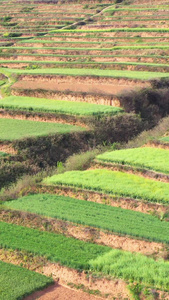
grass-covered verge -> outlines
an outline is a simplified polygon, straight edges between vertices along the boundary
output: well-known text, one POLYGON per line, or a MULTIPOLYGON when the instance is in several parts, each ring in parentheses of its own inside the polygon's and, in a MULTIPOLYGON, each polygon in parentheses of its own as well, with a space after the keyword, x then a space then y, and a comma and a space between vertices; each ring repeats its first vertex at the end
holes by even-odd
MULTIPOLYGON (((169 77, 169 73, 156 72, 138 71, 118 70, 108 70, 88 69, 71 69, 67 68, 61 69, 57 68, 57 69, 53 68, 53 69, 48 68, 44 69, 24 70, 20 69, 13 69, 7 68, 6 70, 5 68, 5 73, 12 74, 16 74, 20 75, 24 74, 39 75, 60 75, 81 76, 95 76, 104 77, 121 78, 125 78, 143 80, 148 80, 158 78, 165 78, 169 77)), ((4 68, 0 68, 0 72, 2 72, 3 74, 4 68)))
POLYGON ((5 119, 0 119, 0 126, 2 130, 0 133, 0 140, 4 140, 9 141, 26 138, 34 136, 38 137, 39 136, 44 136, 50 134, 58 133, 61 134, 76 131, 80 131, 84 130, 82 127, 64 124, 54 123, 43 122, 24 120, 11 119, 7 119, 3 118, 5 119))
POLYGON ((37 194, 33 195, 30 195, 11 201, 3 203, 7 207, 16 210, 25 211, 45 216, 73 222, 80 224, 87 225, 111 231, 120 234, 129 235, 132 237, 147 239, 151 241, 155 241, 169 243, 169 223, 165 222, 161 222, 158 218, 150 215, 125 209, 115 207, 111 207, 101 204, 76 199, 68 197, 48 194, 37 194))
POLYGON ((149 169, 167 174, 169 174, 169 150, 150 147, 144 147, 142 148, 136 148, 132 149, 120 150, 108 152, 101 154, 96 157, 97 160, 103 162, 118 163, 124 165, 128 165, 149 169))
POLYGON ((155 202, 167 204, 169 203, 169 183, 159 182, 136 175, 120 172, 115 171, 111 171, 104 169, 94 169, 96 170, 77 171, 73 171, 58 175, 53 175, 52 177, 48 177, 43 180, 43 185, 62 185, 97 191, 108 194, 125 197, 131 197, 135 199, 142 199, 147 200, 151 202, 155 202))
POLYGON ((118 250, 113 250, 100 257, 95 260, 90 261, 90 265, 94 271, 96 270, 107 275, 107 274, 115 277, 138 282, 150 286, 154 286, 160 289, 168 291, 169 289, 169 280, 168 282, 169 274, 169 262, 165 262, 162 260, 156 261, 153 259, 145 256, 141 254, 131 253, 126 251, 118 250))
POLYGON ((63 235, 46 232, 44 232, 26 227, 18 226, 14 224, 9 224, 4 222, 0 222, 1 237, 0 242, 0 246, 4 248, 8 248, 21 250, 25 250, 33 253, 39 256, 45 256, 49 260, 54 262, 58 262, 63 265, 73 268, 78 269, 90 269, 89 261, 92 259, 96 259, 98 256, 102 255, 111 250, 111 248, 81 241, 73 238, 69 238, 63 235))
POLYGON ((25 269, 21 267, 0 261, 0 287, 1 285, 0 292, 0 300, 19 300, 37 290, 43 289, 44 288, 50 284, 54 283, 53 282, 52 278, 49 278, 45 276, 29 270, 25 269))
POLYGON ((87 116, 102 115, 106 114, 110 115, 114 115, 120 112, 123 112, 121 108, 103 105, 92 104, 83 102, 78 102, 62 101, 42 98, 15 96, 9 96, 9 97, 2 99, 0 99, 0 108, 5 108, 13 110, 22 110, 40 112, 48 112, 60 114, 76 115, 83 116, 87 116))

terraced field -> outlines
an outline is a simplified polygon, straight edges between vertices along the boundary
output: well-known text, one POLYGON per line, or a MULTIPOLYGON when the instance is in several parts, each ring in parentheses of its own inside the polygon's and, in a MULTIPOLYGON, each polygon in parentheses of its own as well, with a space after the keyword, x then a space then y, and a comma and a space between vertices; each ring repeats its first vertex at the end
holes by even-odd
POLYGON ((0 286, 0 300, 37 299, 92 300, 97 299, 138 300, 169 299, 169 168, 168 125, 158 122, 169 114, 168 98, 169 58, 169 2, 164 0, 98 1, 35 1, 5 0, 0 2, 0 186, 0 286), (127 142, 143 131, 138 144, 136 140, 127 142), (150 130, 154 125, 159 131, 154 136, 150 130), (42 290, 47 286, 53 283, 50 289, 42 290), (37 289, 42 291, 32 295, 37 289))

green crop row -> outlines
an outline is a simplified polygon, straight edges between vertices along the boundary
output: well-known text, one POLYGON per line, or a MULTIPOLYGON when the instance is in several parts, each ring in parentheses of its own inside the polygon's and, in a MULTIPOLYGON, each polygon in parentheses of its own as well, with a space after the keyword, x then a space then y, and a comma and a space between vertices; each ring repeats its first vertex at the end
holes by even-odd
POLYGON ((131 254, 130 252, 118 250, 113 250, 98 258, 89 262, 93 270, 96 270, 105 274, 115 277, 138 282, 143 283, 150 286, 155 286, 167 291, 169 291, 169 280, 168 282, 169 274, 169 262, 165 262, 162 260, 156 261, 152 259, 137 253, 131 254))
POLYGON ((62 68, 57 68, 49 69, 51 68, 38 69, 30 70, 14 69, 6 68, 8 69, 0 68, 0 72, 4 74, 18 74, 44 75, 59 75, 80 76, 98 76, 102 77, 123 78, 133 79, 144 80, 149 80, 155 78, 162 78, 169 77, 169 73, 159 72, 136 71, 120 70, 108 70, 88 69, 82 69, 76 68, 78 69, 68 68, 60 69, 62 68))
POLYGON ((2 119, 4 118, 0 119, 0 129, 1 127, 0 136, 0 140, 6 140, 10 141, 34 136, 44 136, 50 134, 62 133, 66 133, 75 131, 79 131, 84 130, 82 127, 71 125, 57 123, 43 122, 33 121, 27 120, 7 119, 2 119))
MULTIPOLYGON (((0 65, 3 64, 23 64, 21 63, 29 64, 48 65, 52 65, 56 67, 57 65, 61 65, 65 66, 70 65, 79 65, 80 67, 88 65, 100 66, 101 65, 108 66, 106 65, 129 66, 135 66, 152 67, 156 68, 160 67, 167 68, 169 67, 169 64, 164 64, 166 63, 161 64, 157 63, 152 63, 134 62, 117 62, 111 61, 113 62, 98 61, 100 62, 94 61, 79 61, 81 60, 73 61, 40 61, 34 60, 30 61, 20 60, 0 60, 0 65)), ((156 69, 155 71, 157 71, 156 69)))
POLYGON ((69 238, 63 235, 46 232, 20 226, 13 224, 9 224, 4 222, 0 222, 0 229, 1 233, 0 246, 13 249, 24 250, 28 251, 40 256, 46 256, 50 260, 54 262, 58 262, 69 267, 77 269, 89 269, 89 261, 96 258, 101 255, 102 255, 111 250, 111 248, 90 243, 86 243, 83 241, 78 240, 73 238, 69 238))
POLYGON ((118 163, 124 165, 129 165, 144 168, 153 170, 169 174, 169 150, 156 148, 146 147, 142 147, 144 148, 138 148, 128 149, 110 152, 107 152, 97 156, 96 159, 100 161, 114 163, 118 163))
POLYGON ((10 96, 9 97, 2 99, 0 99, 0 108, 5 108, 17 110, 25 110, 41 112, 51 112, 59 114, 77 115, 84 116, 102 115, 105 114, 113 115, 123 111, 122 108, 103 105, 92 104, 84 102, 79 102, 65 101, 41 98, 28 97, 24 97, 10 96))
POLYGON ((86 30, 80 29, 68 29, 70 30, 63 29, 62 31, 58 30, 55 30, 49 32, 51 33, 55 33, 59 32, 66 33, 89 33, 112 32, 169 32, 169 28, 147 28, 137 27, 133 28, 123 27, 125 28, 120 28, 102 29, 90 29, 86 30))
POLYGON ((19 300, 37 290, 45 288, 48 284, 54 283, 52 279, 45 276, 29 270, 0 261, 0 300, 19 300))
POLYGON ((34 195, 30 195, 5 203, 5 206, 16 210, 25 211, 50 217, 69 221, 81 224, 95 227, 108 230, 120 234, 130 235, 132 237, 136 237, 150 240, 151 241, 155 241, 169 243, 169 222, 162 222, 157 218, 153 216, 130 210, 114 207, 92 202, 75 199, 68 197, 46 194, 36 194, 34 195))
POLYGON ((119 250, 113 250, 108 247, 95 244, 87 243, 72 238, 68 238, 64 236, 48 232, 44 232, 33 229, 6 223, 4 222, 0 222, 1 237, 0 242, 1 247, 28 251, 41 256, 45 256, 50 260, 72 268, 89 270, 89 269, 101 271, 104 274, 109 274, 114 277, 126 280, 132 280, 165 290, 168 290, 169 263, 162 260, 156 261, 143 255, 119 250))
POLYGON ((160 182, 135 175, 122 172, 112 171, 105 169, 93 169, 95 170, 79 171, 75 171, 65 172, 64 174, 56 175, 51 176, 53 177, 48 177, 43 180, 43 184, 50 185, 62 185, 97 191, 118 196, 135 198, 136 199, 142 199, 147 200, 153 202, 165 203, 165 204, 169 203, 169 183, 160 182))

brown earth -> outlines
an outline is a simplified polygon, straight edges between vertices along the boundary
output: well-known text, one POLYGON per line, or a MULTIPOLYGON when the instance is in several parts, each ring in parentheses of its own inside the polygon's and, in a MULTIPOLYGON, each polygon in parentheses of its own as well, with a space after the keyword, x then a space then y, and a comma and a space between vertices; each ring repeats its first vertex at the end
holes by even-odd
POLYGON ((12 146, 7 144, 8 145, 2 144, 0 144, 0 151, 8 153, 13 155, 17 154, 17 152, 12 146))
POLYGON ((65 286, 58 284, 56 281, 55 284, 41 291, 38 291, 24 298, 24 300, 37 300, 35 299, 44 300, 87 300, 93 300, 102 299, 104 298, 93 296, 82 291, 77 290, 69 288, 68 286, 65 286))
MULTIPOLYGON (((63 286, 69 290, 70 294, 69 295, 67 289, 67 295, 74 297, 75 293, 75 288, 87 291, 88 292, 92 291, 97 293, 102 297, 97 297, 89 295, 89 293, 83 293, 82 291, 78 291, 76 295, 79 296, 85 297, 84 300, 90 299, 92 300, 101 299, 105 297, 111 300, 113 297, 117 300, 125 299, 130 300, 130 295, 127 288, 127 284, 123 280, 119 279, 107 278, 103 276, 98 277, 92 276, 92 273, 87 272, 79 272, 73 269, 68 268, 55 263, 45 262, 42 258, 38 266, 37 262, 32 261, 32 257, 29 258, 28 253, 26 256, 27 260, 24 259, 25 255, 22 251, 13 251, 6 249, 0 249, 0 259, 5 262, 15 264, 13 265, 18 265, 22 264, 23 267, 30 269, 43 274, 47 276, 51 276, 59 285, 63 286), (73 290, 69 288, 73 286, 73 290)), ((42 292, 43 300, 50 299, 50 300, 53 298, 43 298, 45 297, 49 297, 45 294, 43 295, 44 290, 40 292, 42 292)), ((60 299, 65 300, 65 299, 62 293, 59 293, 60 299)), ((30 298, 26 297, 25 300, 34 300, 38 298, 30 298)), ((45 293, 50 292, 50 286, 45 293)), ((82 298, 75 298, 80 300, 82 298)), ((57 297, 52 300, 58 299, 57 297)), ((38 257, 35 258, 38 260, 38 257)))
POLYGON ((90 84, 85 82, 81 83, 75 81, 70 82, 65 80, 62 82, 50 82, 44 81, 42 82, 37 80, 35 81, 26 81, 22 80, 24 81, 19 81, 15 83, 12 87, 15 88, 25 89, 29 89, 33 90, 40 89, 51 91, 60 91, 62 92, 69 91, 77 93, 78 92, 82 93, 99 94, 112 95, 116 95, 125 90, 125 91, 129 92, 132 88, 136 89, 140 89, 141 87, 138 83, 138 85, 134 84, 133 86, 128 84, 124 85, 119 85, 105 84, 107 83, 102 84, 98 83, 94 83, 90 84))
POLYGON ((89 127, 83 123, 77 120, 72 120, 66 121, 66 119, 62 119, 62 118, 56 115, 57 116, 52 118, 44 117, 46 116, 41 117, 37 115, 32 116, 30 115, 19 113, 14 115, 14 114, 7 113, 7 112, 5 113, 0 110, 0 118, 14 119, 21 120, 28 120, 41 122, 56 123, 66 124, 71 125, 75 125, 83 127, 87 129, 89 129, 89 127))
POLYGON ((65 92, 51 91, 47 89, 45 90, 37 90, 13 88, 12 91, 12 95, 19 96, 25 96, 41 98, 53 99, 57 100, 70 101, 84 102, 96 104, 113 106, 120 107, 120 103, 119 99, 115 96, 111 96, 107 95, 108 96, 103 95, 99 95, 97 94, 93 95, 82 93, 74 93, 67 91, 65 92))

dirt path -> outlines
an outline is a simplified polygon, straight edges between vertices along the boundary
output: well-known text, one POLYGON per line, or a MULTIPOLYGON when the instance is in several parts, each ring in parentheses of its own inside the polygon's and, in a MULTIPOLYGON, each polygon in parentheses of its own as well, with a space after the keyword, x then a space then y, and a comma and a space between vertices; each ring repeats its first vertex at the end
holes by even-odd
POLYGON ((61 285, 56 282, 54 285, 47 288, 41 291, 36 292, 31 295, 23 299, 26 300, 33 300, 37 299, 42 300, 83 300, 93 300, 102 299, 104 298, 94 296, 89 294, 82 291, 72 289, 68 287, 61 285))

